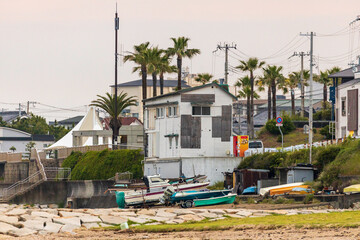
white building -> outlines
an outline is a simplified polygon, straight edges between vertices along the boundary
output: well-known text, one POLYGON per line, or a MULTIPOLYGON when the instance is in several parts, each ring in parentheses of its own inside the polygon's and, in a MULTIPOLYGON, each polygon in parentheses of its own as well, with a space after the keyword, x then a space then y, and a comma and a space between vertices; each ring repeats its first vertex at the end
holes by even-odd
POLYGON ((360 98, 360 72, 356 72, 354 78, 356 79, 340 84, 336 89, 335 113, 336 127, 336 138, 341 138, 349 136, 359 136, 359 132, 360 124, 359 120, 360 112, 360 106, 359 102, 360 98))
POLYGON ((160 174, 164 177, 174 178, 179 177, 182 173, 186 176, 201 174, 206 174, 211 181, 222 181, 223 177, 221 172, 230 171, 239 164, 239 159, 232 157, 232 104, 236 97, 231 94, 219 85, 214 83, 186 89, 151 98, 144 100, 145 110, 145 132, 147 135, 147 157, 145 158, 144 175, 160 174))
POLYGON ((11 152, 10 148, 15 147, 15 152, 26 152, 26 145, 30 142, 34 142, 35 144, 35 148, 39 150, 41 150, 54 143, 55 140, 53 135, 33 135, 16 129, 4 127, 0 127, 0 152, 11 152))

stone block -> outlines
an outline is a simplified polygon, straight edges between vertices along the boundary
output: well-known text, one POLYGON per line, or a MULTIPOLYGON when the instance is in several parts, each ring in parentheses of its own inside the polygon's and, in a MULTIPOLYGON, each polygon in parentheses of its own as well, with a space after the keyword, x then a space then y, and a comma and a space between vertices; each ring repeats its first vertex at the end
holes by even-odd
POLYGON ((55 217, 54 219, 53 217, 53 222, 56 223, 57 223, 65 225, 67 224, 68 225, 73 225, 79 227, 81 226, 80 218, 78 217, 55 217))
POLYGON ((118 225, 122 223, 127 222, 127 219, 126 219, 119 217, 112 216, 106 215, 101 215, 100 218, 101 219, 103 223, 115 225, 118 225))
POLYGON ((78 217, 86 215, 89 215, 81 212, 75 212, 63 211, 59 211, 59 215, 63 217, 78 217))
POLYGON ((179 215, 191 214, 195 214, 194 213, 192 210, 186 209, 173 209, 172 213, 179 215))
POLYGON ((226 213, 224 210, 220 209, 209 209, 209 212, 212 213, 220 215, 222 215, 226 213))
POLYGON ((25 236, 32 235, 37 233, 37 231, 31 229, 24 227, 26 228, 18 228, 11 230, 8 231, 8 234, 13 236, 20 237, 25 236))
POLYGON ((158 217, 160 217, 171 218, 169 219, 174 218, 178 215, 174 213, 167 212, 164 210, 162 209, 158 211, 157 212, 155 216, 158 217))
POLYGON ((178 218, 183 220, 186 221, 200 221, 204 219, 205 218, 199 215, 191 214, 185 214, 187 215, 182 215, 178 216, 178 218))
POLYGON ((127 218, 128 217, 135 217, 138 215, 133 212, 113 212, 111 213, 110 214, 110 215, 115 216, 127 218))
POLYGON ((45 218, 43 221, 37 220, 30 220, 23 222, 24 227, 27 228, 38 231, 43 230, 43 229, 45 225, 45 218))
POLYGON ((209 212, 210 213, 201 213, 197 214, 205 218, 216 218, 219 216, 217 214, 209 212))
POLYGON ((142 209, 138 211, 137 214, 140 215, 145 215, 154 216, 156 215, 156 211, 151 209, 142 209))
POLYGON ((253 213, 254 212, 243 210, 238 211, 236 214, 239 215, 246 217, 248 217, 252 215, 253 213))
POLYGON ((55 215, 47 212, 41 211, 32 211, 31 214, 31 216, 35 217, 50 218, 58 217, 58 215, 55 215))
POLYGON ((5 223, 15 225, 13 224, 18 224, 18 222, 19 218, 16 216, 12 216, 0 215, 0 222, 4 222, 5 223))
POLYGON ((52 233, 58 233, 62 227, 64 225, 60 224, 51 222, 45 222, 45 228, 44 226, 43 231, 44 231, 52 233))
POLYGON ((235 214, 229 214, 231 213, 227 214, 226 215, 232 218, 244 218, 246 217, 241 215, 235 214))
POLYGON ((2 222, 0 222, 0 233, 2 234, 6 234, 10 231, 18 230, 17 229, 17 228, 10 224, 2 222))
POLYGON ((5 213, 5 215, 10 216, 17 216, 25 214, 30 210, 24 209, 16 208, 14 209, 13 209, 5 213))
POLYGON ((60 230, 60 232, 66 232, 73 233, 73 229, 74 230, 79 228, 79 226, 71 224, 66 224, 62 226, 60 230))
POLYGON ((149 221, 149 219, 143 218, 141 218, 129 217, 129 220, 140 224, 143 224, 149 221))
POLYGON ((80 219, 81 223, 96 223, 101 222, 101 219, 99 217, 90 215, 85 215, 87 216, 80 216, 80 219))
POLYGON ((95 222, 91 223, 83 223, 83 226, 88 229, 95 228, 99 228, 99 224, 97 223, 93 223, 95 222))

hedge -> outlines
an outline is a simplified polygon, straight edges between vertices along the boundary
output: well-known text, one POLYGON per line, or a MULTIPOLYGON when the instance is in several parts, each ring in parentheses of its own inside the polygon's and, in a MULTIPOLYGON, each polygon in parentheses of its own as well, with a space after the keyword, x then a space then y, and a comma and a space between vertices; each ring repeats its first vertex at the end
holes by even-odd
POLYGON ((124 172, 129 171, 133 173, 133 178, 141 178, 143 174, 141 161, 145 158, 144 157, 139 150, 126 150, 116 150, 90 151, 83 154, 78 152, 73 152, 69 157, 65 159, 62 165, 64 167, 68 167, 72 168, 71 177, 72 180, 85 180, 108 179, 115 176, 115 172, 124 172))

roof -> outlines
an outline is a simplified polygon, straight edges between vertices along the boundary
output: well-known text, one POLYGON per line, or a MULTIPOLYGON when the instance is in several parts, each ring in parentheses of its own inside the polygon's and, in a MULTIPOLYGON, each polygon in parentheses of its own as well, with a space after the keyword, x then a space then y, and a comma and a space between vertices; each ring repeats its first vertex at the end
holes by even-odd
MULTIPOLYGON (((142 79, 138 79, 140 80, 136 80, 123 83, 117 84, 118 87, 129 87, 138 86, 142 86, 142 79)), ((164 80, 164 87, 177 87, 178 83, 178 81, 176 80, 164 80)), ((148 87, 152 87, 153 85, 153 80, 151 79, 147 79, 147 85, 148 87)), ((186 81, 182 80, 181 82, 181 86, 184 87, 191 87, 186 84, 186 81)), ((160 87, 160 82, 161 81, 157 80, 157 87, 160 87)), ((115 85, 111 85, 110 87, 115 87, 115 85)))
POLYGON ((340 84, 337 88, 340 89, 354 85, 360 82, 360 78, 356 78, 358 79, 354 79, 350 81, 340 84))
MULTIPOLYGON (((137 122, 141 125, 143 125, 141 121, 138 118, 134 117, 119 117, 120 121, 123 126, 128 126, 135 122, 137 122)), ((104 128, 104 129, 109 130, 111 129, 109 125, 110 123, 110 119, 108 116, 106 119, 105 117, 102 121, 104 128)))
MULTIPOLYGON (((267 105, 268 100, 266 99, 254 99, 254 105, 262 105, 266 103, 267 105)), ((242 105, 246 105, 247 104, 247 100, 245 99, 243 100, 239 100, 235 103, 233 104, 238 104, 238 103, 242 105)))
POLYGON ((84 117, 85 116, 78 116, 74 117, 66 119, 59 121, 58 120, 58 124, 71 124, 75 123, 76 124, 80 122, 84 117))
MULTIPOLYGON (((276 102, 276 106, 279 107, 285 108, 290 107, 291 109, 291 99, 277 99, 276 102)), ((295 99, 295 107, 300 107, 301 105, 301 99, 295 99)), ((313 99, 313 105, 319 102, 323 101, 323 99, 313 99)), ((266 103, 262 105, 259 106, 259 108, 266 108, 267 110, 268 105, 266 100, 266 103)), ((309 99, 305 99, 304 104, 305 102, 305 107, 309 106, 309 99)))
POLYGON ((352 69, 353 68, 349 68, 344 70, 343 70, 333 74, 329 75, 329 78, 354 78, 354 73, 352 69))
MULTIPOLYGON (((2 117, 2 120, 8 123, 12 122, 12 121, 17 119, 19 116, 19 111, 2 111, 4 112, 0 112, 0 117, 2 117)), ((25 111, 21 111, 21 116, 27 116, 27 115, 25 111)))
POLYGON ((182 89, 178 91, 173 92, 165 94, 150 98, 144 99, 143 102, 146 102, 161 98, 170 96, 177 95, 182 93, 189 92, 199 89, 211 86, 215 86, 214 85, 218 87, 226 93, 231 97, 235 99, 237 99, 237 97, 232 94, 228 91, 223 88, 222 86, 215 82, 211 82, 211 83, 206 84, 194 87, 183 89, 182 89))
POLYGON ((45 135, 36 134, 32 135, 32 140, 35 141, 55 141, 55 139, 54 135, 45 135))

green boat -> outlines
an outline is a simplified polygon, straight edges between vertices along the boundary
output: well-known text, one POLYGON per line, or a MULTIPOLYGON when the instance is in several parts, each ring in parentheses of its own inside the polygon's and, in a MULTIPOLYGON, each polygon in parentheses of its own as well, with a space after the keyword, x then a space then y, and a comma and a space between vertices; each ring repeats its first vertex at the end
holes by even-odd
POLYGON ((194 200, 194 205, 195 207, 202 206, 212 205, 223 204, 231 204, 234 202, 237 195, 238 194, 229 194, 225 196, 223 196, 210 198, 204 199, 198 199, 194 200))

